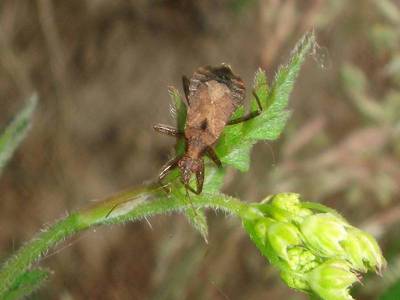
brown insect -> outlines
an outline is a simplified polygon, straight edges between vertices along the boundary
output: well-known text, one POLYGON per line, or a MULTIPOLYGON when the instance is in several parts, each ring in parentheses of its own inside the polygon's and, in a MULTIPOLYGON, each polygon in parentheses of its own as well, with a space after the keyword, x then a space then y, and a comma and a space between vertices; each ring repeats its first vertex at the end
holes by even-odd
POLYGON ((160 124, 155 125, 154 129, 161 133, 176 137, 184 137, 186 142, 185 153, 172 159, 165 164, 159 175, 160 184, 172 169, 179 168, 181 175, 181 180, 187 189, 199 195, 202 191, 204 180, 204 163, 203 156, 207 155, 218 167, 222 166, 221 162, 214 150, 214 146, 218 140, 225 126, 236 124, 249 120, 259 115, 262 111, 262 107, 259 99, 253 90, 254 97, 257 101, 259 109, 237 119, 229 120, 236 109, 244 103, 245 95, 245 87, 241 78, 233 73, 231 69, 228 65, 223 64, 216 67, 207 66, 198 68, 190 79, 183 75, 183 86, 188 108, 185 128, 183 132, 169 126, 160 124), (193 189, 189 184, 192 174, 196 174, 196 189, 193 189))

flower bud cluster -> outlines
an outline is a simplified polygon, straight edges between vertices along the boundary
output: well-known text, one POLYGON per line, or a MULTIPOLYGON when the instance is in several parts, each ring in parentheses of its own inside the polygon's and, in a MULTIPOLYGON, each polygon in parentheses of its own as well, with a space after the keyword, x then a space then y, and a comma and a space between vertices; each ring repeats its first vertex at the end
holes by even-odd
POLYGON ((289 193, 273 195, 260 203, 250 205, 247 211, 243 216, 243 225, 253 241, 265 257, 275 266, 279 269, 281 277, 289 287, 316 295, 323 299, 330 300, 354 299, 349 294, 350 287, 359 280, 361 273, 372 271, 380 273, 385 264, 380 248, 372 236, 352 226, 337 213, 333 210, 318 203, 301 202, 299 194, 289 193))

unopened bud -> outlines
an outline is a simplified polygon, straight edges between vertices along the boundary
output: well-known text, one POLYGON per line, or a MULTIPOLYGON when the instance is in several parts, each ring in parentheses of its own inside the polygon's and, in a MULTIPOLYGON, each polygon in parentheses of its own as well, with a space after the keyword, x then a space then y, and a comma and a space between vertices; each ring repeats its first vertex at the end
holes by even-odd
POLYGON ((351 228, 349 231, 349 235, 347 239, 342 243, 345 250, 350 260, 353 265, 353 268, 361 272, 366 272, 369 270, 373 270, 381 274, 381 269, 386 266, 386 262, 378 245, 375 239, 369 234, 355 228, 351 228))
POLYGON ((300 202, 300 198, 299 194, 291 193, 281 193, 272 197, 270 204, 271 204, 271 208, 270 212, 273 217, 279 221, 290 221, 293 217, 297 216, 299 211, 301 208, 300 202))
POLYGON ((359 274, 372 270, 380 273, 385 264, 385 260, 377 243, 372 236, 352 226, 333 210, 318 203, 306 202, 301 202, 298 194, 279 194, 268 198, 261 203, 249 205, 249 211, 243 214, 243 224, 250 237, 260 250, 263 255, 280 271, 280 275, 287 285, 295 289, 316 295, 325 300, 346 300, 353 299, 349 293, 349 289, 358 279, 359 274))
POLYGON ((281 271, 280 275, 283 281, 291 288, 298 290, 304 291, 306 292, 310 290, 309 284, 307 283, 306 278, 300 274, 291 272, 292 271, 281 271))
POLYGON ((355 273, 352 272, 349 264, 343 260, 335 259, 326 261, 316 268, 307 274, 307 281, 312 291, 325 300, 346 300, 353 299, 348 292, 350 288, 358 279, 355 273))
POLYGON ((288 248, 290 248, 302 244, 302 240, 301 239, 299 230, 293 224, 281 222, 277 222, 273 224, 268 228, 268 239, 272 247, 276 251, 277 255, 287 261, 289 260, 287 252, 288 248))
POLYGON ((303 273, 309 271, 313 269, 319 265, 319 262, 316 257, 312 252, 307 249, 303 247, 295 247, 288 250, 288 263, 292 270, 298 271, 303 273))
POLYGON ((332 257, 346 255, 340 243, 347 238, 346 224, 340 219, 329 213, 320 213, 307 217, 301 225, 300 228, 306 241, 309 245, 323 256, 332 257))

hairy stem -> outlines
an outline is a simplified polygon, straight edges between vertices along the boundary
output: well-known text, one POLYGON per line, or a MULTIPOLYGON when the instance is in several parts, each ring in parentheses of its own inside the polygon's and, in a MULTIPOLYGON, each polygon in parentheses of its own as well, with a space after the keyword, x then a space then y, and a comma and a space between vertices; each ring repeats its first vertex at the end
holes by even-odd
POLYGON ((190 202, 186 197, 176 193, 168 194, 158 187, 152 186, 142 188, 129 190, 110 197, 100 201, 94 202, 91 206, 70 214, 43 231, 36 237, 22 247, 15 255, 5 262, 0 272, 0 298, 1 300, 16 280, 26 272, 32 264, 38 261, 43 254, 56 244, 77 233, 94 226, 109 224, 120 224, 129 221, 133 221, 160 214, 183 211, 187 209, 208 208, 219 209, 235 215, 240 216, 245 212, 246 204, 241 202, 237 199, 221 194, 203 194, 199 196, 191 196, 190 202))

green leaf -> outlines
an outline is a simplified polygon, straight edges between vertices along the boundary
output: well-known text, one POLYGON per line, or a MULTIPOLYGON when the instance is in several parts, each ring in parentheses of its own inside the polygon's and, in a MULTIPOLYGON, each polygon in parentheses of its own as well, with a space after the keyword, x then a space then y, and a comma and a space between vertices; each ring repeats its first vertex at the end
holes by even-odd
MULTIPOLYGON (((176 119, 177 129, 181 131, 184 131, 186 119, 187 111, 186 105, 184 102, 177 89, 173 87, 169 87, 169 94, 171 98, 172 101, 171 106, 171 112, 172 116, 176 119)), ((179 138, 181 139, 177 139, 176 150, 177 155, 180 155, 184 153, 185 147, 185 142, 183 138, 179 138)))
POLYGON ((185 211, 185 215, 189 222, 201 235, 206 243, 208 243, 208 226, 205 211, 202 209, 190 208, 192 209, 188 209, 185 211))
POLYGON ((290 111, 281 111, 274 114, 262 114, 256 118, 255 118, 253 123, 248 125, 250 129, 246 128, 247 132, 247 138, 251 140, 271 140, 269 141, 275 140, 279 137, 285 127, 286 123, 290 116, 290 111))
MULTIPOLYGON (((248 171, 250 163, 250 151, 253 143, 245 142, 239 140, 237 146, 233 147, 230 151, 226 151, 226 153, 221 155, 219 155, 223 164, 231 165, 232 166, 243 172, 248 171)), ((221 153, 220 149, 217 153, 217 154, 221 154, 221 153)))
MULTIPOLYGON (((200 233, 204 240, 208 243, 208 226, 206 217, 204 209, 200 209, 192 207, 185 211, 185 216, 188 220, 191 225, 200 233)), ((209 167, 205 175, 204 186, 202 194, 208 194, 212 195, 220 190, 223 183, 224 173, 223 168, 209 167)), ((189 196, 184 189, 185 188, 181 188, 180 192, 178 197, 184 197, 186 201, 196 201, 189 196)))
MULTIPOLYGON (((230 165, 242 171, 247 171, 249 166, 251 144, 243 140, 243 123, 239 123, 234 125, 225 127, 225 128, 219 139, 218 144, 216 148, 216 153, 219 158, 224 165, 230 165)), ((230 119, 235 119, 241 117, 244 113, 244 108, 240 106, 236 111, 230 119)))
MULTIPOLYGON (((260 100, 262 105, 264 109, 268 109, 271 103, 270 103, 266 101, 270 100, 272 99, 267 97, 270 91, 270 87, 268 86, 268 82, 267 77, 265 71, 260 68, 256 72, 253 85, 253 90, 260 100)), ((254 96, 253 97, 251 102, 251 106, 252 110, 256 110, 258 109, 258 105, 254 96)))
POLYGON ((27 105, 25 107, 15 118, 7 127, 4 131, 0 136, 0 175, 2 170, 7 163, 11 158, 14 152, 24 138, 31 125, 32 117, 33 112, 37 104, 37 96, 33 95, 28 101, 27 105))
POLYGON ((38 268, 31 271, 26 272, 22 275, 16 279, 11 287, 8 291, 3 299, 8 300, 20 299, 29 295, 39 288, 48 279, 49 275, 49 271, 38 268))
POLYGON ((205 175, 204 186, 203 191, 207 193, 213 193, 218 192, 221 188, 223 184, 224 174, 225 176, 225 170, 222 168, 218 168, 212 165, 214 163, 210 161, 209 162, 206 166, 209 166, 205 175))
POLYGON ((296 79, 300 70, 300 68, 309 52, 314 49, 316 43, 315 40, 314 32, 310 32, 305 34, 302 38, 297 44, 292 52, 290 61, 286 66, 282 66, 277 73, 273 84, 270 92, 268 96, 267 103, 271 104, 267 108, 267 113, 272 114, 279 112, 286 108, 288 102, 289 96, 292 90, 296 79))
MULTIPOLYGON (((250 152, 253 142, 244 140, 243 129, 243 123, 238 124, 226 127, 219 140, 218 145, 216 148, 216 153, 219 158, 224 165, 230 165, 236 168, 241 171, 246 171, 249 169, 250 157, 250 152)), ((235 113, 232 118, 233 119, 237 118, 243 115, 244 111, 243 107, 240 107, 235 113)))
MULTIPOLYGON (((260 140, 273 140, 277 139, 283 130, 290 114, 286 109, 290 95, 301 66, 307 55, 315 47, 315 37, 313 31, 304 35, 297 45, 292 53, 291 58, 288 64, 280 68, 270 89, 266 74, 260 68, 256 73, 254 83, 254 91, 260 100, 263 110, 260 115, 241 124, 226 127, 222 135, 216 148, 217 153, 224 164, 230 165, 242 171, 246 171, 249 169, 250 157, 250 151, 253 144, 260 140)), ((259 108, 253 96, 251 103, 251 108, 253 111, 259 108)))
MULTIPOLYGON (((192 207, 184 211, 185 216, 188 220, 191 225, 198 231, 206 242, 208 242, 208 228, 207 221, 204 209, 200 209, 192 207)), ((212 195, 220 190, 223 183, 224 173, 223 168, 209 167, 205 175, 204 185, 202 194, 208 194, 212 195)), ((196 201, 189 195, 188 195, 182 186, 178 193, 174 193, 176 197, 184 198, 187 202, 196 201)), ((208 163, 211 164, 211 162, 208 163)))
POLYGON ((176 118, 177 126, 179 130, 183 131, 185 127, 186 117, 186 113, 187 111, 186 106, 180 95, 178 90, 174 87, 170 87, 169 90, 169 94, 171 98, 172 101, 171 106, 171 111, 172 115, 176 118))

